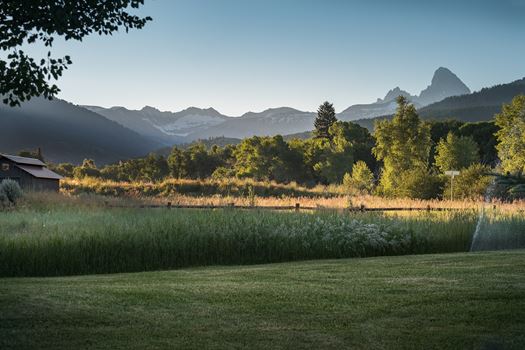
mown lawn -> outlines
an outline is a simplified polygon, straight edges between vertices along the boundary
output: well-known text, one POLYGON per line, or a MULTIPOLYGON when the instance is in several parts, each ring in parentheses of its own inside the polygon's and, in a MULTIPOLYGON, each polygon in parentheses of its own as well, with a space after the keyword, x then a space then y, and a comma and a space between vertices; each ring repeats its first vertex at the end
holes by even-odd
POLYGON ((230 348, 269 349, 369 349, 525 349, 525 250, 488 253, 471 253, 316 261, 252 266, 199 268, 163 272, 48 278, 16 278, 0 279, 0 349, 219 349, 230 348))

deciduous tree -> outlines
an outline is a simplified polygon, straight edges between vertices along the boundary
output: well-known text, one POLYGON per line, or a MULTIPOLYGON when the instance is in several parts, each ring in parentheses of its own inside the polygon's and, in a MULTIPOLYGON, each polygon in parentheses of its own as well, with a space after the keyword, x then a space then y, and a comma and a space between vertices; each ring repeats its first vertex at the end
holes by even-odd
POLYGON ((46 48, 51 48, 55 38, 81 41, 84 37, 93 33, 109 35, 121 28, 126 30, 143 27, 151 17, 141 18, 126 11, 129 7, 136 8, 144 4, 144 0, 1 0, 0 4, 0 50, 8 53, 6 59, 0 60, 0 95, 4 95, 3 102, 12 106, 20 105, 21 102, 36 96, 51 98, 60 90, 52 81, 57 80, 72 62, 70 57, 53 58, 49 50, 45 58, 37 59, 31 57, 21 50, 22 46, 41 42, 46 48))
POLYGON ((503 170, 510 173, 525 172, 525 95, 519 95, 514 98, 510 104, 504 104, 501 113, 497 114, 495 118, 496 125, 501 129, 496 133, 499 143, 497 146, 498 153, 503 170))
POLYGON ((427 170, 431 142, 430 137, 430 129, 429 125, 421 121, 414 106, 408 103, 406 98, 400 96, 397 100, 398 105, 397 110, 392 121, 384 120, 376 122, 375 127, 376 146, 372 150, 378 161, 383 161, 384 165, 380 181, 380 192, 386 195, 395 195, 395 189, 399 187, 401 177, 400 176, 403 172, 416 169, 427 170))
POLYGON ((450 131, 445 139, 441 139, 436 149, 437 153, 435 159, 435 164, 442 173, 449 170, 460 170, 466 168, 475 163, 479 163, 479 149, 477 143, 470 137, 461 136, 459 137, 450 131))

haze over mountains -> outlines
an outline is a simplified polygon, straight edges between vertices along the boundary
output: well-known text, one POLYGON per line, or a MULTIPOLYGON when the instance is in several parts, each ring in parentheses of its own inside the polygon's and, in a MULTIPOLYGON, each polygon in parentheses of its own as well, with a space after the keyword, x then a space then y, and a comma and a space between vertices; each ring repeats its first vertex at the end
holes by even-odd
POLYGON ((394 113, 396 108, 396 98, 401 95, 405 97, 418 108, 440 101, 448 97, 469 94, 471 91, 456 75, 446 68, 440 67, 435 72, 430 85, 425 89, 418 96, 414 96, 403 90, 399 87, 390 90, 383 99, 378 98, 377 102, 370 104, 361 104, 352 106, 343 111, 339 115, 339 119, 347 121, 370 118, 394 113))
MULTIPOLYGON (((38 98, 24 104, 19 108, 11 108, 0 104, 0 153, 15 153, 23 149, 34 149, 41 146, 47 159, 56 162, 68 162, 79 163, 85 158, 93 158, 100 164, 110 163, 123 159, 142 156, 163 147, 214 137, 242 138, 257 135, 295 134, 311 131, 316 114, 287 107, 276 108, 257 113, 249 112, 239 117, 225 116, 213 108, 203 109, 192 107, 179 112, 162 112, 155 108, 147 106, 139 110, 129 110, 123 107, 106 108, 94 106, 79 106, 60 100, 50 101, 38 98)), ((474 93, 454 74, 445 68, 439 68, 435 73, 430 85, 417 96, 412 95, 398 87, 391 90, 385 96, 370 104, 353 105, 337 115, 340 120, 351 121, 372 129, 374 118, 391 115, 396 109, 395 97, 403 94, 417 107, 422 118, 430 119, 451 118, 467 121, 490 120, 501 108, 501 103, 508 103, 514 96, 525 93, 525 78, 511 83, 483 89, 474 93)))
MULTIPOLYGON (((162 112, 152 107, 145 107, 140 110, 129 110, 123 107, 104 108, 95 106, 83 106, 86 108, 137 132, 143 135, 168 144, 220 136, 240 138, 256 135, 292 134, 311 130, 315 116, 314 112, 301 111, 288 107, 269 109, 259 113, 249 112, 239 117, 231 117, 223 115, 212 108, 206 109, 201 109, 193 107, 179 112, 162 112)), ((469 94, 470 90, 456 75, 449 70, 441 67, 435 71, 430 85, 417 96, 413 96, 397 87, 389 91, 385 97, 371 104, 364 104, 351 106, 337 115, 340 120, 349 121, 386 115, 393 113, 396 107, 395 99, 400 95, 404 95, 418 107, 422 107, 450 96, 469 94)))
POLYGON ((13 108, 0 103, 0 153, 15 154, 21 150, 34 150, 39 147, 43 150, 45 158, 54 162, 69 162, 80 163, 85 158, 93 158, 100 164, 110 163, 122 159, 141 156, 162 146, 162 144, 132 131, 113 121, 83 108, 58 99, 51 101, 41 98, 35 98, 23 104, 21 108, 13 108))

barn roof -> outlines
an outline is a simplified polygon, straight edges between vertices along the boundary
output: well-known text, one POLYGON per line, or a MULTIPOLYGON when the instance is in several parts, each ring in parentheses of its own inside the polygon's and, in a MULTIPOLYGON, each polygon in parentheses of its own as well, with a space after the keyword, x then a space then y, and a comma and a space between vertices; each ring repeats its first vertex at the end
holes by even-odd
POLYGON ((23 165, 17 164, 16 167, 17 167, 33 176, 37 178, 48 179, 55 179, 59 180, 63 178, 63 177, 44 167, 32 165, 23 165))
POLYGON ((0 157, 3 157, 8 159, 18 164, 22 164, 39 166, 44 167, 46 163, 44 163, 38 159, 16 156, 4 154, 0 154, 0 157))

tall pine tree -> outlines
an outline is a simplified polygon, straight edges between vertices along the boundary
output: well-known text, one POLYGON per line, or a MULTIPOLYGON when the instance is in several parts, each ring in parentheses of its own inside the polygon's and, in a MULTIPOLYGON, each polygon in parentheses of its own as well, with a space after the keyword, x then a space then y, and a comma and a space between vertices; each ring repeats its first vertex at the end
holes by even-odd
POLYGON ((335 110, 332 104, 326 101, 319 108, 317 112, 317 116, 314 123, 315 129, 315 133, 316 137, 321 138, 330 138, 329 129, 337 120, 335 114, 335 110))

